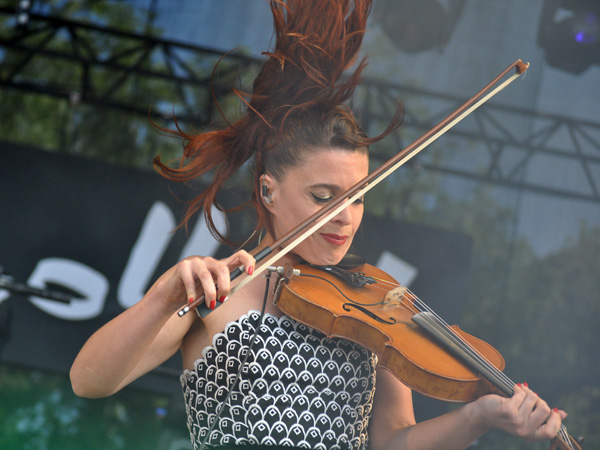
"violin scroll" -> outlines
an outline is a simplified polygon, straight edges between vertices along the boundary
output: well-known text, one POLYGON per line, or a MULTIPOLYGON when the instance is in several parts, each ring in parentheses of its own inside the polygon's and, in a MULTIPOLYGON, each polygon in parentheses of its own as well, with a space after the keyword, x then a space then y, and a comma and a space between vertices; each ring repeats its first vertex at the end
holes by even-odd
POLYGON ((564 425, 561 425, 561 429, 560 429, 558 434, 555 438, 551 440, 549 450, 582 450, 581 444, 583 443, 584 438, 582 437, 574 438, 568 434, 564 425))

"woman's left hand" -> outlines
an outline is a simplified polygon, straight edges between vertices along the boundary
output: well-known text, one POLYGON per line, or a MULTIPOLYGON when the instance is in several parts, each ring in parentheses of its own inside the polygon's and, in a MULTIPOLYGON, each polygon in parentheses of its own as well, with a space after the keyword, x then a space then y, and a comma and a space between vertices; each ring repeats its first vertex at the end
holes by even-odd
POLYGON ((478 415, 488 429, 498 429, 522 438, 529 442, 554 438, 560 429, 562 420, 568 415, 563 411, 556 408, 551 409, 546 402, 525 384, 514 385, 514 395, 510 398, 506 398, 495 395, 487 395, 480 398, 474 403, 479 409, 478 415))

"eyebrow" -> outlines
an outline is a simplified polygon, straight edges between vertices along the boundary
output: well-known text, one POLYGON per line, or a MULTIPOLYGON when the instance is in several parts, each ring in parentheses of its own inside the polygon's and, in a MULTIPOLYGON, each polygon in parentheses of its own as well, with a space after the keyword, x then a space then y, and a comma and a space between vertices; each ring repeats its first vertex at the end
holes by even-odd
POLYGON ((335 184, 325 183, 319 183, 311 185, 310 185, 307 187, 312 188, 324 188, 332 190, 340 190, 340 186, 335 184))

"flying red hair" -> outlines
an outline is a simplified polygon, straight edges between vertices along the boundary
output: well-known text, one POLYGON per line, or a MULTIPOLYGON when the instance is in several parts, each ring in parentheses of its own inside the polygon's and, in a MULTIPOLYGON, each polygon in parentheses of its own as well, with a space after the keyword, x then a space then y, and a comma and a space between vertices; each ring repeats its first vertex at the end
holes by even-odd
POLYGON ((210 231, 221 242, 232 243, 217 230, 212 218, 211 207, 217 205, 216 195, 223 186, 249 159, 255 158, 254 187, 251 201, 257 212, 256 231, 265 227, 270 228, 269 215, 259 197, 259 178, 265 171, 265 161, 289 161, 277 164, 291 165, 297 159, 291 154, 294 150, 318 145, 317 135, 327 139, 327 145, 347 149, 367 148, 370 144, 382 138, 399 126, 401 119, 399 111, 384 132, 375 138, 367 138, 344 103, 351 97, 366 63, 364 59, 354 67, 350 74, 342 81, 342 76, 355 62, 365 33, 367 20, 372 6, 372 0, 271 0, 270 5, 274 20, 275 47, 273 51, 263 53, 267 58, 254 82, 252 94, 233 90, 247 107, 246 116, 224 129, 195 134, 187 134, 180 129, 167 131, 185 140, 184 154, 179 167, 172 168, 161 162, 160 157, 155 158, 154 165, 161 175, 172 181, 187 182, 207 173, 214 171, 211 183, 189 203, 181 225, 185 225, 202 208, 210 231), (328 130, 312 132, 311 128, 323 127, 324 123, 328 130), (290 142, 297 142, 295 149, 290 147, 290 142))

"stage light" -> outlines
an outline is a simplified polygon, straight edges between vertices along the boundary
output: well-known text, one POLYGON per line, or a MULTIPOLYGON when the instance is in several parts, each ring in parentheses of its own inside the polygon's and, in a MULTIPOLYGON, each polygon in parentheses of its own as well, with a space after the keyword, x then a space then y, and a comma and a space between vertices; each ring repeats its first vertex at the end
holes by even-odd
POLYGON ((538 44, 544 49, 546 61, 550 66, 576 74, 581 73, 593 65, 600 63, 600 2, 596 0, 547 0, 543 9, 538 32, 538 44))
POLYGON ((573 32, 575 40, 581 44, 591 44, 598 43, 599 37, 599 22, 598 14, 589 12, 583 17, 579 18, 579 20, 574 23, 574 30, 573 32))

